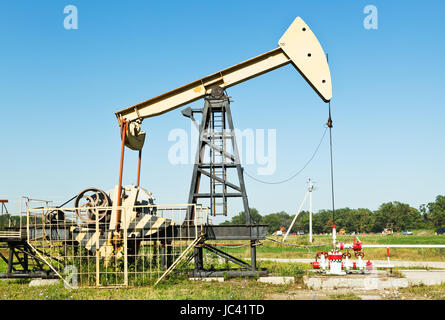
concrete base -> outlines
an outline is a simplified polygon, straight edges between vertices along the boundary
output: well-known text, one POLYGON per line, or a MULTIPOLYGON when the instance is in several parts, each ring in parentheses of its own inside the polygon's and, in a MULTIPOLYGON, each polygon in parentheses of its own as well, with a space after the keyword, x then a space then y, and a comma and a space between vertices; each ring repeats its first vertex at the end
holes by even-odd
POLYGON ((207 277, 201 278, 191 277, 193 278, 189 278, 189 280, 194 281, 205 281, 212 282, 210 281, 224 282, 224 278, 222 277, 207 277))
POLYGON ((252 271, 248 270, 216 270, 212 271, 204 270, 197 270, 199 271, 194 270, 188 273, 189 278, 205 278, 210 277, 208 278, 225 277, 231 278, 242 277, 251 277, 264 276, 268 274, 268 272, 265 268, 261 270, 252 271))
POLYGON ((44 286, 55 285, 59 283, 60 281, 60 279, 34 279, 30 281, 29 286, 31 287, 44 286))
POLYGON ((309 277, 307 276, 303 277, 303 281, 308 288, 316 290, 325 289, 342 289, 374 290, 393 289, 410 286, 408 280, 404 278, 387 277, 377 274, 358 275, 336 276, 329 276, 309 277))
POLYGON ((329 275, 346 275, 346 272, 342 271, 343 272, 336 272, 328 270, 327 272, 326 270, 326 274, 329 275))
POLYGON ((261 277, 257 280, 260 282, 274 284, 286 284, 291 283, 292 285, 295 281, 294 277, 261 277))
POLYGON ((406 278, 411 285, 418 285, 422 284, 427 285, 440 285, 441 283, 445 283, 445 270, 399 270, 406 278))

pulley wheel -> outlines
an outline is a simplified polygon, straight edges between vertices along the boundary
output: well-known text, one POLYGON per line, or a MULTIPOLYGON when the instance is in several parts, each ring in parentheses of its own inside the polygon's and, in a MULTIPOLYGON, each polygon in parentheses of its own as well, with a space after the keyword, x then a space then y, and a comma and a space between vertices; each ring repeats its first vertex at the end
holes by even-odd
POLYGON ((219 99, 223 97, 224 93, 224 89, 218 86, 215 86, 211 88, 211 96, 216 99, 219 99))
POLYGON ((74 205, 76 209, 76 214, 79 219, 85 223, 91 224, 96 222, 96 218, 100 222, 108 221, 111 211, 107 207, 111 207, 111 201, 107 193, 99 189, 95 188, 89 188, 80 192, 75 199, 74 205))

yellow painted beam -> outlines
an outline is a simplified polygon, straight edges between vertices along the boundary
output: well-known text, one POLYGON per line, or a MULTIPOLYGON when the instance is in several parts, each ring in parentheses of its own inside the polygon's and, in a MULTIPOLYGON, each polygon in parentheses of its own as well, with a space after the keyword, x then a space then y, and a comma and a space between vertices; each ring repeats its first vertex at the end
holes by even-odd
POLYGON ((326 102, 330 101, 332 94, 332 88, 330 72, 326 56, 319 42, 308 26, 301 18, 297 17, 278 42, 278 48, 193 82, 115 113, 117 118, 132 121, 157 116, 185 105, 202 98, 209 93, 213 86, 219 86, 225 89, 291 63, 322 99, 326 102))

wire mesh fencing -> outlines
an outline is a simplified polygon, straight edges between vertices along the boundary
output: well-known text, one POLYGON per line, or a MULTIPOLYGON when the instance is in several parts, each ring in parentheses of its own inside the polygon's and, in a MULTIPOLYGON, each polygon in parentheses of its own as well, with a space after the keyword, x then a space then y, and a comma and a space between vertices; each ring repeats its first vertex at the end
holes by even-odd
POLYGON ((202 235, 204 225, 207 221, 208 209, 197 205, 149 205, 126 207, 96 207, 58 208, 54 207, 26 208, 26 228, 27 242, 34 250, 37 256, 48 265, 49 269, 63 279, 66 286, 73 287, 134 286, 155 284, 190 257, 191 249, 199 240, 202 235), (191 209, 194 213, 193 218, 187 219, 187 214, 191 209))

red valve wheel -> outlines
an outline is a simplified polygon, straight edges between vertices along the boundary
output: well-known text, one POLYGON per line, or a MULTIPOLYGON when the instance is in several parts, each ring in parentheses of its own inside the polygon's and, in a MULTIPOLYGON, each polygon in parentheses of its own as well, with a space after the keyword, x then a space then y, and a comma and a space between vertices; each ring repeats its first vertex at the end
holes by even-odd
POLYGON ((328 252, 324 251, 318 251, 316 254, 316 259, 318 259, 322 256, 320 255, 324 255, 327 260, 328 258, 328 252))
POLYGON ((345 252, 342 254, 342 258, 345 259, 347 257, 349 260, 351 257, 351 253, 349 252, 345 252))

